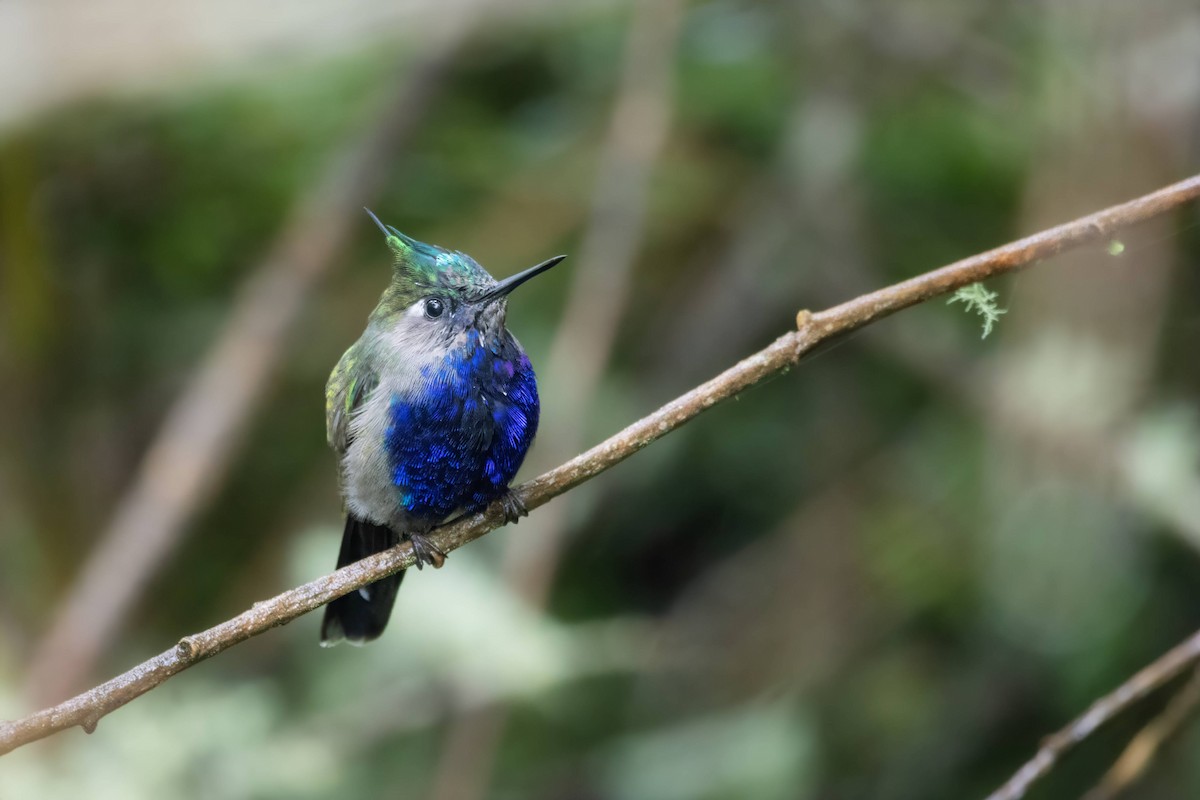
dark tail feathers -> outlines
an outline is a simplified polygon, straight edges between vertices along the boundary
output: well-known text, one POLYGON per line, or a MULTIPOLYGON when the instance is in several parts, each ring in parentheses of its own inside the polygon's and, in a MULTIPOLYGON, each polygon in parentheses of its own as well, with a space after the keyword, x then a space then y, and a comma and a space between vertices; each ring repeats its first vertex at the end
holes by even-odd
MULTIPOLYGON (((402 571, 332 601, 327 605, 321 629, 321 646, 331 646, 344 639, 352 643, 360 644, 377 638, 387 625, 404 572, 402 571)), ((400 537, 389 528, 348 515, 346 522, 337 564, 340 568, 398 544, 400 537)))

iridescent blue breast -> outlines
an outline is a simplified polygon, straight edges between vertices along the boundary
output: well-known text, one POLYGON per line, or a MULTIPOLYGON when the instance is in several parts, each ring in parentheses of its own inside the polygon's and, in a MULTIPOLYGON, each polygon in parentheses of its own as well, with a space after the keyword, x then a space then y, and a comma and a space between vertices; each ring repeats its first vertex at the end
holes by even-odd
POLYGON ((391 395, 385 445, 399 504, 410 514, 437 522, 459 509, 475 510, 502 496, 518 469, 535 435, 539 416, 539 403, 534 372, 528 358, 509 336, 495 351, 483 345, 476 332, 469 332, 464 346, 451 352, 441 361, 425 368, 413 393, 391 395))

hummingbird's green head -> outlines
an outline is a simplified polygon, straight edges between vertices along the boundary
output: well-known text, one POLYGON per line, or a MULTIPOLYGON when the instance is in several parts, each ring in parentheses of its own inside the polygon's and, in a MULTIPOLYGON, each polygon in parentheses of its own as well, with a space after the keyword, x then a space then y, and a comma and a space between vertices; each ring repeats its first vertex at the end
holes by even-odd
POLYGON ((383 234, 394 259, 392 282, 372 315, 373 319, 394 319, 398 315, 421 316, 430 321, 436 321, 446 333, 472 326, 503 327, 507 295, 520 284, 560 263, 566 256, 558 256, 498 282, 477 262, 467 254, 420 242, 381 222, 374 213, 365 209, 383 234))

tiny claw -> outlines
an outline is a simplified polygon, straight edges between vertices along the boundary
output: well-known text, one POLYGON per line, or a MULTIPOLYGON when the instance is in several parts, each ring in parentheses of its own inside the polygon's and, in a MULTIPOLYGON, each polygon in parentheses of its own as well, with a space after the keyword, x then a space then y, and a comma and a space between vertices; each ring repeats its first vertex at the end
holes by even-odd
POLYGON ((412 543, 415 556, 415 565, 420 571, 425 564, 431 564, 435 569, 439 569, 445 564, 446 554, 431 542, 425 534, 410 533, 409 537, 412 543))
POLYGON ((506 523, 517 523, 521 517, 528 515, 528 510, 525 504, 515 492, 508 490, 500 499, 501 505, 506 523))

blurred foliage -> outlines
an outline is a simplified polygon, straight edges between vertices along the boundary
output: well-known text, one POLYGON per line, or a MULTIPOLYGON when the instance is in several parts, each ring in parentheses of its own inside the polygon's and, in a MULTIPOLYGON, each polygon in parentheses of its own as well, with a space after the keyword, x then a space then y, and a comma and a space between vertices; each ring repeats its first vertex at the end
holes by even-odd
MULTIPOLYGON (((512 707, 489 798, 956 798, 984 796, 1032 753, 1039 739, 1200 624, 1199 364, 1200 242, 1194 210, 1123 237, 1119 257, 1098 248, 989 286, 1010 311, 982 343, 977 318, 940 302, 909 311, 829 349, 786 376, 718 408, 587 486, 548 611, 527 608, 498 577, 499 533, 455 554, 445 570, 408 577, 389 634, 368 648, 318 649, 316 615, 241 646, 107 717, 90 738, 72 730, 0 761, 0 797, 354 798, 427 796, 452 717, 495 703, 512 707)), ((1134 84, 1113 83, 1137 54, 1171 54, 1159 39, 1200 20, 1188 3, 1156 0, 1134 20, 1116 3, 1072 4, 1081 19, 1025 3, 764 3, 718 0, 690 4, 681 38, 672 136, 655 174, 645 240, 611 368, 585 427, 590 441, 605 436, 788 329, 796 312, 954 260, 1196 171, 1200 97, 1181 88, 1174 113, 1144 104, 1134 84)), ((368 123, 415 42, 404 38, 310 61, 292 58, 147 96, 93 98, 35 118, 0 141, 0 716, 20 713, 22 668, 180 386, 221 327, 231 300, 295 201, 346 139, 368 123)), ((405 232, 471 253, 501 276, 554 252, 575 252, 583 233, 629 20, 623 5, 596 8, 478 33, 372 208, 405 232)), ((333 565, 340 529, 334 464, 325 447, 321 401, 326 372, 359 331, 387 276, 385 252, 365 217, 355 245, 309 305, 264 411, 254 421, 230 473, 101 666, 108 675, 333 565)), ((1163 692, 1084 746, 1030 797, 1079 796, 1166 698, 1163 692)), ((571 275, 568 266, 513 298, 509 321, 537 364, 545 362, 571 275)), ((1172 743, 1134 797, 1172 798, 1200 793, 1200 737, 1191 729, 1172 743)), ((561 376, 541 375, 543 403, 552 405, 561 376)), ((1184 81, 1164 59, 1160 79, 1184 81)))

